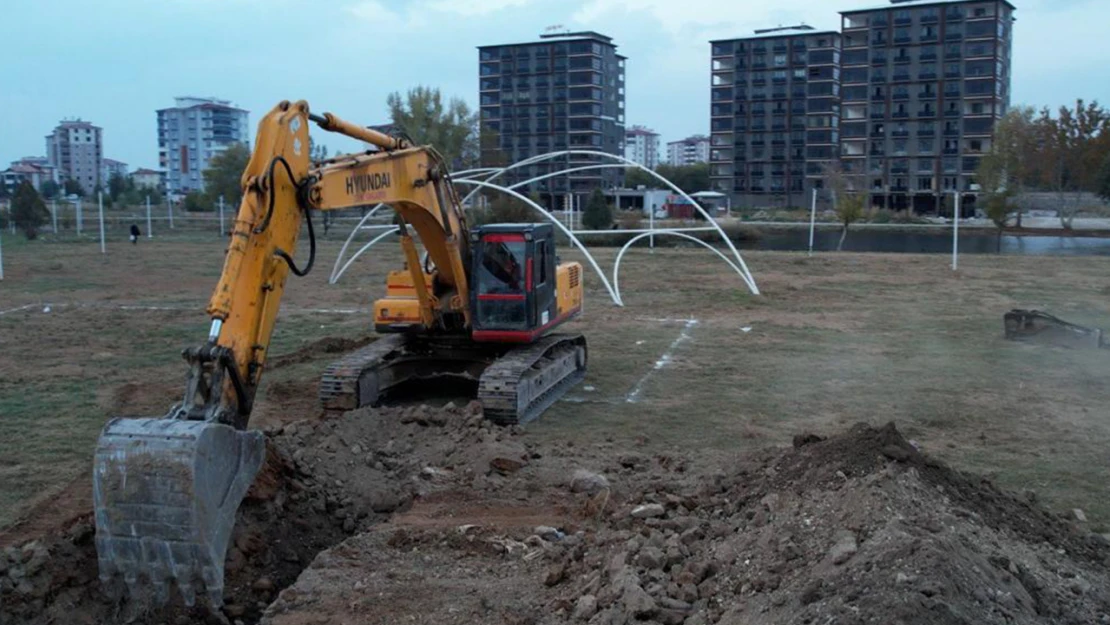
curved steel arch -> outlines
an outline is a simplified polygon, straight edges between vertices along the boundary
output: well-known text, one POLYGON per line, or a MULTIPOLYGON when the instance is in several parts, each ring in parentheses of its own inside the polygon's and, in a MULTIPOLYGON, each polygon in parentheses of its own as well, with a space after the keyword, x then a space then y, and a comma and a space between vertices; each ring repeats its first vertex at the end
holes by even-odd
POLYGON ((620 264, 624 255, 631 246, 637 241, 649 236, 656 235, 664 236, 665 235, 676 236, 690 240, 710 250, 723 260, 744 279, 744 274, 740 267, 719 250, 708 243, 680 230, 668 229, 657 229, 652 231, 643 232, 630 239, 621 249, 616 257, 613 272, 613 284, 618 296, 620 296, 619 277, 620 264))
MULTIPOLYGON (((485 182, 490 182, 499 176, 510 170, 567 155, 587 155, 612 159, 625 165, 637 168, 654 177, 691 203, 706 220, 719 234, 729 248, 739 265, 742 278, 752 294, 759 295, 760 291, 743 258, 731 240, 715 220, 689 195, 666 178, 634 161, 618 155, 591 150, 566 150, 547 153, 528 158, 501 169, 487 178, 485 182)), ((612 165, 601 164, 568 169, 555 173, 542 175, 513 185, 514 188, 547 178, 565 174, 572 170, 597 169, 610 167, 612 165)), ((479 189, 475 189, 464 198, 464 202, 473 196, 479 189)), ((466 178, 458 182, 467 182, 466 178)))
MULTIPOLYGON (((342 259, 354 237, 363 227, 366 222, 380 209, 387 205, 379 203, 365 215, 352 230, 337 256, 331 275, 329 277, 329 284, 335 284, 339 277, 336 272, 342 273, 339 269, 342 259)), ((355 257, 359 256, 356 253, 355 257)))

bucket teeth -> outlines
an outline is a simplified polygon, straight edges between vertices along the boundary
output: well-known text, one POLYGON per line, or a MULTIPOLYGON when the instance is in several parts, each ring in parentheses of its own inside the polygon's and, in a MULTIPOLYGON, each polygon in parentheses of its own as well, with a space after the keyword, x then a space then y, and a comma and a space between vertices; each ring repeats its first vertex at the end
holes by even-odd
POLYGON ((132 596, 147 597, 164 604, 170 596, 169 585, 176 585, 186 605, 193 605, 200 586, 214 609, 222 605, 224 562, 239 504, 262 464, 265 450, 264 435, 253 431, 243 432, 219 423, 165 419, 116 419, 109 422, 100 436, 94 462, 94 500, 99 577, 106 586, 121 578, 132 596))

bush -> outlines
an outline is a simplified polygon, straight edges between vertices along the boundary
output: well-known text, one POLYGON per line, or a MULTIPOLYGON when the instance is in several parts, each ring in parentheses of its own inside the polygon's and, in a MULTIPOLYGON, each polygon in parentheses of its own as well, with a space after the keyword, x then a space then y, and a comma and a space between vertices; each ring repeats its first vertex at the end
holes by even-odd
MULTIPOLYGON (((536 211, 530 206, 510 196, 498 196, 484 209, 473 209, 468 212, 468 221, 471 226, 477 226, 489 224, 508 223, 531 223, 541 221, 536 211)), ((533 201, 538 201, 533 197, 533 201)))
POLYGON ((37 237, 38 229, 49 221, 50 215, 42 198, 29 181, 23 181, 17 189, 11 203, 11 217, 15 224, 24 234, 29 241, 37 237))
POLYGON ((188 212, 205 212, 214 209, 208 202, 206 195, 199 191, 192 191, 185 196, 183 202, 184 210, 188 212))
POLYGON ((638 209, 635 210, 621 211, 617 220, 621 229, 626 230, 633 230, 642 229, 642 212, 638 209))
POLYGON ((582 224, 586 229, 597 230, 609 229, 613 222, 612 209, 606 200, 603 192, 599 189, 595 189, 591 194, 582 216, 582 224))

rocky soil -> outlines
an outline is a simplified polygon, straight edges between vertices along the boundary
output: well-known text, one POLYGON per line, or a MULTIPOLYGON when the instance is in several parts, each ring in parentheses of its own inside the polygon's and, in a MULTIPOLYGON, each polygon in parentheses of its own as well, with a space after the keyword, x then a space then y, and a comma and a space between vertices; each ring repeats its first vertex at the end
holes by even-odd
POLYGON ((861 623, 907 624, 1110 623, 1110 546, 1105 539, 1041 508, 1032 498, 1001 492, 988 481, 946 468, 903 439, 893 425, 878 428, 862 425, 827 439, 811 434, 798 436, 793 447, 732 458, 653 454, 603 441, 589 447, 535 443, 522 431, 488 425, 475 404, 466 407, 362 409, 332 419, 295 422, 270 431, 268 463, 242 507, 228 564, 227 604, 218 615, 172 605, 156 608, 132 599, 109 599, 97 580, 91 521, 88 517, 40 539, 8 547, 0 559, 0 623, 263 623, 275 625, 386 623, 626 624, 861 623))

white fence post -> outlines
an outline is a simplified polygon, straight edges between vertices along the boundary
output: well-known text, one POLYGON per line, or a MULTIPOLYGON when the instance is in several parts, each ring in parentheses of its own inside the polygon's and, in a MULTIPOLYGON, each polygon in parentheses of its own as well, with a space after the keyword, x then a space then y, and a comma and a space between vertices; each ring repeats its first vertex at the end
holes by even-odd
POLYGON ((169 224, 170 228, 174 230, 173 212, 172 199, 167 192, 166 198, 168 214, 169 224))
POLYGON ((147 228, 148 234, 148 238, 152 238, 152 225, 151 210, 150 197, 151 196, 147 195, 145 200, 146 208, 147 228))
POLYGON ((100 239, 100 245, 102 254, 106 254, 105 234, 102 192, 98 192, 98 211, 99 217, 100 239))
POLYGON ((220 194, 219 199, 219 214, 220 232, 220 236, 223 237, 225 232, 224 209, 224 196, 220 194))
POLYGON ((953 227, 953 240, 952 263, 952 271, 958 271, 958 228, 960 213, 960 194, 958 190, 954 191, 955 199, 954 204, 953 227))
POLYGON ((82 203, 81 198, 78 198, 76 202, 76 216, 76 227, 77 235, 80 236, 83 230, 83 218, 82 203))
MULTIPOLYGON (((2 243, 0 243, 0 281, 4 280, 3 261, 2 243)), ((2 228, 0 228, 0 241, 2 241, 2 228)))
POLYGON ((817 198, 817 188, 812 189, 811 218, 809 233, 808 255, 812 256, 814 244, 815 226, 815 221, 817 198))
POLYGON ((58 233, 57 222, 57 203, 56 199, 52 199, 51 204, 52 222, 53 232, 55 235, 58 233))

